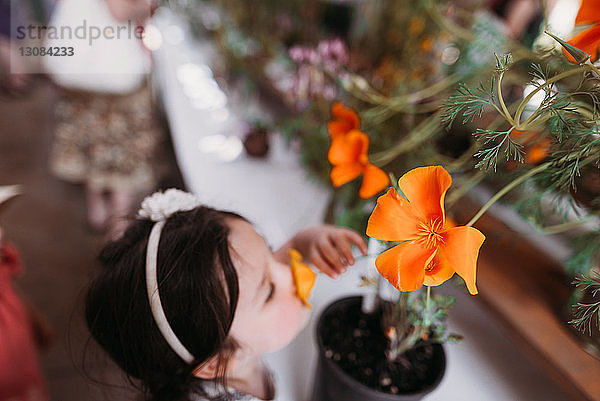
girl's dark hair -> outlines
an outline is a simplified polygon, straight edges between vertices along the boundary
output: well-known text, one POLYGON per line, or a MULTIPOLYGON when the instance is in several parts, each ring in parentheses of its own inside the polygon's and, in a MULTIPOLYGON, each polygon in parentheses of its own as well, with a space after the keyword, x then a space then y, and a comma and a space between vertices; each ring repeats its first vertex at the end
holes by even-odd
POLYGON ((198 365, 214 356, 218 356, 218 372, 223 381, 227 359, 236 349, 235 341, 228 336, 238 301, 238 278, 230 256, 229 229, 225 221, 226 217, 241 218, 237 215, 201 206, 190 211, 176 213, 168 219, 161 233, 158 251, 157 270, 160 297, 167 320, 181 342, 196 359, 194 364, 187 364, 171 349, 159 331, 152 316, 147 295, 145 272, 146 249, 149 235, 154 223, 147 220, 135 220, 121 238, 107 245, 100 253, 101 269, 91 284, 86 297, 85 312, 87 324, 93 337, 130 378, 139 379, 147 399, 158 401, 186 400, 190 387, 196 380, 192 372, 198 365))

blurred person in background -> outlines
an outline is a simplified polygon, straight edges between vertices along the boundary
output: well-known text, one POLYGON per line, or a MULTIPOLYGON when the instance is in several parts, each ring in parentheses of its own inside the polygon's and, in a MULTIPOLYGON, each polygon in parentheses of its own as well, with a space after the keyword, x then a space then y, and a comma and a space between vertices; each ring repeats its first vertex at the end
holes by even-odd
MULTIPOLYGON (((72 182, 84 183, 86 187, 87 217, 90 228, 98 232, 108 232, 110 238, 119 237, 126 225, 125 219, 138 195, 153 190, 156 184, 156 173, 152 162, 160 135, 154 112, 149 77, 151 66, 151 55, 143 46, 141 35, 110 41, 98 41, 89 47, 85 41, 76 47, 77 57, 56 57, 44 59, 46 69, 59 88, 61 96, 56 108, 57 124, 51 158, 51 170, 59 178, 72 182), (72 73, 64 63, 80 63, 77 67, 86 73, 72 73), (116 73, 124 68, 129 68, 127 73, 116 73)), ((50 25, 76 27, 85 22, 87 26, 114 27, 127 24, 141 30, 151 13, 151 0, 60 0, 56 6, 50 25)), ((47 46, 66 44, 47 42, 47 46)))
MULTIPOLYGON (((11 47, 11 17, 15 20, 24 20, 25 15, 30 14, 29 6, 29 2, 24 1, 0 0, 0 88, 3 93, 15 96, 22 94, 27 88, 29 84, 29 78, 27 74, 23 73, 26 69, 22 59, 14 56, 15 49, 11 47), (11 58, 13 63, 12 67, 17 69, 19 72, 11 71, 11 58)), ((12 21, 15 22, 23 22, 21 21, 12 21)), ((35 7, 34 10, 39 10, 35 7)), ((37 4, 34 0, 33 3, 37 4)))
MULTIPOLYGON (((499 16, 504 19, 508 36, 513 39, 523 41, 529 45, 532 43, 534 38, 538 36, 539 32, 539 27, 543 19, 542 10, 539 0, 490 0, 489 4, 492 10, 499 16)), ((548 1, 546 6, 551 7, 554 1, 548 1)))
MULTIPOLYGON (((46 346, 53 332, 47 322, 30 306, 22 301, 13 287, 12 282, 17 275, 21 274, 23 269, 17 249, 5 240, 0 226, 0 401, 47 401, 48 397, 44 382, 38 365, 37 348, 46 346)), ((14 186, 0 187, 0 214, 4 208, 5 202, 19 193, 18 187, 14 186)))

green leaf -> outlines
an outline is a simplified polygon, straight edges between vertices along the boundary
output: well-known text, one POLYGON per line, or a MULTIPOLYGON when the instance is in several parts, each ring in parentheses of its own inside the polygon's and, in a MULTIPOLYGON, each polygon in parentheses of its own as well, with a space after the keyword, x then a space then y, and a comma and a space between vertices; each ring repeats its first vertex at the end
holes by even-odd
POLYGON ((481 117, 483 110, 486 105, 494 105, 493 100, 493 85, 490 85, 490 89, 486 89, 481 83, 475 91, 470 90, 464 83, 459 84, 455 94, 451 95, 442 107, 443 111, 441 119, 443 125, 450 125, 462 112, 462 124, 472 121, 475 117, 481 117))
POLYGON ((481 168, 485 170, 492 169, 496 172, 497 164, 501 152, 504 153, 506 161, 511 159, 523 163, 523 158, 524 150, 522 145, 514 141, 510 136, 512 128, 507 131, 498 131, 483 129, 478 129, 474 134, 483 144, 482 148, 473 155, 482 159, 476 165, 477 168, 481 168))

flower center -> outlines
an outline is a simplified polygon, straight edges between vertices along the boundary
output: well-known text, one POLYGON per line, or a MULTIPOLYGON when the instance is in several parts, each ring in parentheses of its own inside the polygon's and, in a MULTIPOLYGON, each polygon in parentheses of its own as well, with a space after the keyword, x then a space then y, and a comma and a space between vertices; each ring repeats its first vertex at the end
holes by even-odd
POLYGON ((429 275, 436 273, 439 271, 439 264, 436 258, 437 252, 437 248, 428 259, 425 264, 425 273, 429 275))
POLYGON ((429 249, 436 248, 444 242, 443 236, 440 232, 442 231, 443 225, 443 221, 439 218, 425 222, 420 222, 418 229, 417 235, 418 235, 417 241, 423 244, 429 249))

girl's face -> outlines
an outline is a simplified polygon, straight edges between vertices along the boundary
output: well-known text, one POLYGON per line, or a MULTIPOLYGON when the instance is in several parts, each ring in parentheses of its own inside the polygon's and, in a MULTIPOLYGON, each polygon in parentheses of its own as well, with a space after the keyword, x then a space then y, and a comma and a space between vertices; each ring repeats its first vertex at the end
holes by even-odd
POLYGON ((239 219, 227 219, 230 230, 229 240, 232 249, 231 256, 238 275, 239 285, 239 298, 230 333, 247 355, 259 355, 275 351, 287 345, 306 324, 309 316, 309 311, 297 296, 290 265, 277 261, 264 240, 247 221, 239 219))

